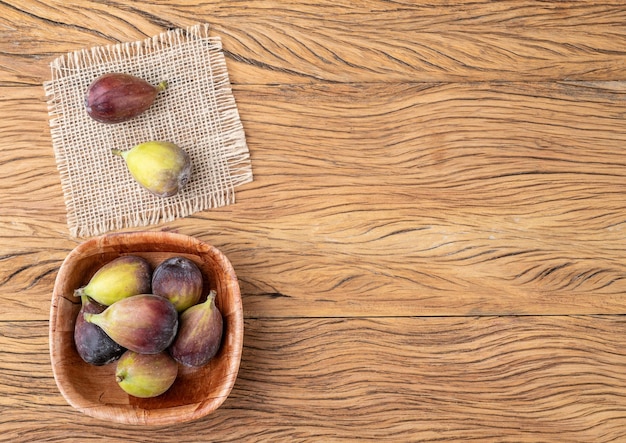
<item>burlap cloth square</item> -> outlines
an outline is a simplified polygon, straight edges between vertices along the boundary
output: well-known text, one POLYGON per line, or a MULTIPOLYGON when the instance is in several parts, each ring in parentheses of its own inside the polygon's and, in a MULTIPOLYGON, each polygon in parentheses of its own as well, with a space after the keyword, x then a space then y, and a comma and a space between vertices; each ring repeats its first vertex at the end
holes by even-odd
POLYGON ((169 221, 211 208, 231 204, 235 199, 234 187, 252 181, 252 170, 244 132, 231 88, 220 39, 208 35, 208 25, 198 25, 184 29, 171 30, 146 40, 80 50, 55 59, 51 64, 52 77, 44 85, 49 107, 52 143, 62 185, 66 205, 68 226, 71 234, 78 237, 97 235, 111 230, 151 225, 169 221), (121 158, 110 153, 112 148, 127 150, 140 143, 153 140, 163 140, 176 143, 190 154, 193 166, 190 181, 176 196, 165 198, 153 196, 134 181, 121 158), (90 118, 85 111, 84 98, 87 88, 96 77, 109 72, 121 72, 135 75, 155 85, 164 80, 168 81, 168 88, 160 93, 150 109, 135 119, 120 124, 102 124, 90 118))

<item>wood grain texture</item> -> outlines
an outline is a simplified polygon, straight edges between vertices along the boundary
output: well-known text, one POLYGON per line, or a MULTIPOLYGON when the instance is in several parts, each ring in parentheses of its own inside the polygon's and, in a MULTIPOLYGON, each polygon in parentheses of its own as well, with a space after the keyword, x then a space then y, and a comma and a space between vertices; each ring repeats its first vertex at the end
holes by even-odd
MULTIPOLYGON (((567 314, 623 313, 626 307, 624 215, 626 166, 622 154, 626 133, 621 120, 626 111, 625 92, 618 82, 520 83, 498 83, 236 86, 235 93, 254 162, 255 182, 240 189, 237 204, 165 225, 205 239, 226 251, 241 277, 247 316, 271 316, 567 314)), ((7 170, 2 193, 8 206, 2 216, 8 268, 0 276, 4 305, 28 306, 18 312, 22 319, 47 319, 50 285, 63 258, 76 244, 53 238, 67 235, 59 180, 49 148, 35 149, 44 142, 41 135, 9 135, 13 147, 0 153, 7 170), (30 287, 33 298, 19 301, 12 294, 30 287), (49 203, 32 205, 32 200, 49 203)), ((32 111, 31 123, 10 124, 13 128, 44 123, 45 113, 37 96, 26 99, 26 88, 6 88, 17 93, 6 100, 17 116, 22 105, 32 111)))
POLYGON ((622 1, 574 2, 489 1, 409 2, 374 0, 342 1, 172 1, 8 0, 0 4, 0 442, 168 441, 373 441, 616 442, 626 440, 625 314, 626 132, 626 7, 622 1), (222 40, 234 92, 251 153, 255 181, 237 189, 237 203, 148 229, 178 231, 216 245, 232 261, 241 285, 245 322, 244 347, 239 375, 231 395, 213 415, 185 425, 157 427, 117 426, 82 415, 65 402, 53 380, 48 341, 50 297, 61 262, 82 241, 68 236, 61 185, 52 150, 42 82, 50 77, 49 61, 65 53, 87 47, 144 39, 169 29, 207 22, 222 40))
POLYGON ((242 366, 232 394, 218 411, 202 420, 179 426, 144 428, 103 422, 83 415, 59 401, 42 340, 46 332, 46 322, 0 322, 0 369, 5 376, 1 386, 14 392, 11 397, 0 397, 0 441, 98 441, 150 441, 156 433, 162 442, 231 441, 499 441, 533 442, 538 441, 607 442, 625 439, 626 381, 622 365, 626 364, 626 324, 620 316, 583 317, 504 317, 337 319, 247 319, 242 366), (35 414, 45 408, 45 421, 35 414), (22 367, 26 366, 32 376, 24 377, 22 367))
POLYGON ((600 80, 623 77, 626 67, 626 32, 622 24, 625 16, 622 1, 537 3, 529 1, 490 2, 462 0, 437 4, 370 0, 336 2, 328 0, 310 3, 295 1, 263 1, 242 3, 237 1, 171 3, 140 1, 129 5, 113 2, 51 0, 44 3, 11 0, 0 5, 5 30, 0 49, 0 82, 39 83, 49 75, 44 62, 31 65, 58 53, 74 51, 77 45, 86 47, 146 38, 168 27, 181 27, 207 21, 223 39, 230 60, 234 65, 232 76, 235 83, 263 83, 262 77, 273 83, 429 81, 490 80, 600 80))
MULTIPOLYGON (((624 103, 622 91, 605 84, 480 84, 335 86, 281 88, 251 97, 252 110, 240 99, 243 118, 250 114, 251 143, 259 138, 267 149, 257 151, 256 188, 265 195, 248 204, 268 209, 261 236, 276 261, 276 272, 261 279, 272 286, 264 292, 279 295, 276 304, 292 302, 291 310, 317 301, 322 314, 396 315, 401 311, 407 314, 530 313, 623 312, 624 273, 623 252, 624 161, 621 153, 625 134, 620 126, 624 103), (310 254, 320 258, 323 267, 308 264, 310 254), (294 288, 290 274, 297 273, 302 284, 294 288), (299 250, 296 258, 284 251, 299 250), (281 248, 283 241, 293 246, 281 248)), ((244 217, 244 205, 237 205, 235 218, 244 217)), ((255 301, 248 300, 248 309, 258 312, 255 301)), ((247 230, 255 225, 246 219, 247 230)))

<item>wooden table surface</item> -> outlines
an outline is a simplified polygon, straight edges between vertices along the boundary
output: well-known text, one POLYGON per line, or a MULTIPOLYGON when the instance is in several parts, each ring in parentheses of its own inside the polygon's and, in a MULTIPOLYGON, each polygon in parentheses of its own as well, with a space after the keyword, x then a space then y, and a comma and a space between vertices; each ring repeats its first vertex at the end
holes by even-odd
POLYGON ((620 0, 598 2, 466 1, 435 2, 366 0, 272 1, 170 1, 6 0, 0 4, 0 442, 133 441, 144 442, 253 441, 626 441, 626 122, 626 5, 620 0), (231 395, 215 413, 201 420, 174 426, 148 427, 112 424, 88 417, 69 406, 55 385, 49 357, 48 326, 51 292, 62 260, 82 240, 69 234, 61 185, 52 149, 43 82, 50 78, 50 62, 60 55, 83 48, 144 39, 169 29, 210 22, 213 35, 220 36, 252 159, 254 181, 237 189, 237 203, 146 229, 170 229, 213 243, 231 259, 240 280, 245 318, 245 339, 240 371, 231 395))

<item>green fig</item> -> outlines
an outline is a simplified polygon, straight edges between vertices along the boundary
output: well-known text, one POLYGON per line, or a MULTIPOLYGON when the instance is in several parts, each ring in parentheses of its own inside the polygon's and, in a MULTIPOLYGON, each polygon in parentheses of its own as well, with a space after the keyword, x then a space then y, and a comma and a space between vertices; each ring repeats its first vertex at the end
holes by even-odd
POLYGON ((100 304, 85 295, 81 297, 81 308, 76 319, 74 331, 74 340, 77 351, 80 357, 87 363, 97 366, 108 364, 118 359, 126 350, 114 341, 97 325, 84 321, 84 313, 102 313, 107 307, 100 304))
POLYGON ((184 311, 180 316, 180 327, 176 338, 169 349, 170 355, 178 362, 186 366, 199 367, 208 363, 217 353, 220 347, 223 333, 223 319, 221 313, 215 304, 216 291, 211 291, 205 302, 193 306, 184 311))
POLYGON ((100 314, 84 313, 84 320, 99 326, 107 335, 124 348, 143 354, 154 354, 165 350, 172 342, 176 335, 178 327, 178 314, 174 306, 165 298, 151 294, 141 294, 123 299, 111 305, 100 314))
POLYGON ((172 302, 179 313, 196 304, 201 299, 203 288, 203 277, 202 273, 196 264, 188 258, 180 256, 168 258, 157 266, 152 277, 152 293, 166 298, 172 302))
POLYGON ((123 158, 130 173, 139 184, 152 193, 160 197, 167 197, 172 196, 179 192, 189 180, 192 166, 190 156, 181 148, 174 143, 162 141, 150 141, 137 145, 128 151, 122 151, 118 149, 112 149, 112 153, 123 158))
POLYGON ((102 123, 120 123, 138 116, 147 110, 154 102, 159 92, 167 89, 167 82, 163 81, 158 86, 154 86, 142 79, 128 74, 118 73, 107 73, 95 79, 89 86, 85 95, 85 107, 87 114, 95 120, 102 123))
POLYGON ((164 393, 170 388, 176 379, 178 372, 178 365, 167 353, 163 352, 156 354, 141 354, 131 351, 126 351, 118 361, 115 374, 117 383, 124 391, 130 395, 141 398, 148 398, 155 397, 164 393))
POLYGON ((128 255, 119 257, 101 267, 94 275, 86 286, 77 289, 74 293, 75 296, 80 297, 85 294, 104 306, 108 306, 124 298, 139 294, 151 292, 151 277, 152 269, 150 265, 144 258, 138 256, 128 255))

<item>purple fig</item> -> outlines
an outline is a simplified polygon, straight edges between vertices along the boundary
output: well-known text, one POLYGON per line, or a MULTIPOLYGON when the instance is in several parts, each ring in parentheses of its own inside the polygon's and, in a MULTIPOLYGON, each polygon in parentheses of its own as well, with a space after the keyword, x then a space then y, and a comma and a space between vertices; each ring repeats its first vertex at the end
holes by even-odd
POLYGON ((152 293, 167 298, 176 308, 179 313, 196 304, 201 299, 203 288, 203 276, 200 270, 196 264, 188 258, 179 256, 172 257, 162 262, 155 270, 152 277, 152 293))
POLYGON ((105 310, 107 306, 101 305, 84 294, 81 298, 82 305, 77 317, 74 330, 74 339, 76 348, 80 357, 87 363, 97 366, 108 364, 118 359, 124 353, 125 349, 113 340, 98 326, 94 324, 86 322, 83 315, 85 313, 99 314, 105 310))
POLYGON ((143 257, 128 255, 119 257, 101 267, 90 280, 87 285, 75 291, 74 295, 77 296, 87 295, 96 301, 106 306, 127 297, 150 292, 152 267, 143 257))
POLYGON ((126 351, 117 362, 116 373, 116 380, 119 386, 127 393, 133 396, 141 398, 146 398, 155 397, 164 393, 173 385, 178 373, 178 364, 167 353, 163 352, 156 354, 141 354, 131 351, 126 351))
POLYGON ((167 82, 161 82, 158 86, 154 86, 142 79, 128 74, 118 73, 107 73, 94 80, 88 88, 85 97, 85 107, 89 116, 102 123, 120 123, 136 117, 146 111, 154 102, 159 92, 167 89, 167 82))
POLYGON ((178 327, 178 314, 174 306, 165 298, 151 294, 140 294, 120 300, 111 305, 100 314, 84 314, 85 321, 97 325, 103 329, 105 333, 121 346, 136 352, 146 354, 156 354, 166 349, 173 341, 176 335, 178 327))
POLYGON ((187 366, 198 367, 207 364, 217 353, 220 347, 223 333, 223 319, 221 313, 215 304, 216 291, 211 291, 205 302, 193 306, 184 311, 180 316, 180 328, 177 337, 169 349, 170 354, 178 362, 187 366))

